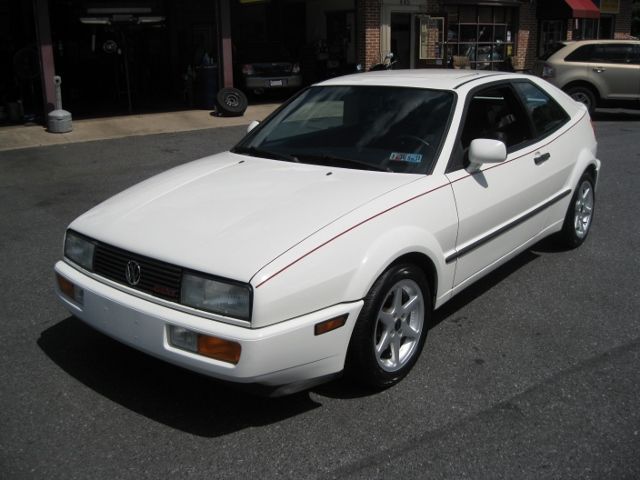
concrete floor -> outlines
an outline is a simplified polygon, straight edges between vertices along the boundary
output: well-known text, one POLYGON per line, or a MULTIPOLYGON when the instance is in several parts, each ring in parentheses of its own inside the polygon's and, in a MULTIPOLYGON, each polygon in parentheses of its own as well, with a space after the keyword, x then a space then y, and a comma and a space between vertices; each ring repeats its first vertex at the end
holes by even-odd
POLYGON ((109 117, 72 121, 73 130, 68 133, 49 133, 43 125, 23 125, 0 127, 0 151, 12 150, 24 148, 55 145, 97 140, 111 139, 131 136, 188 131, 220 127, 248 125, 252 120, 262 120, 281 104, 277 103, 249 106, 242 117, 221 117, 212 115, 209 110, 189 110, 172 112, 109 117))

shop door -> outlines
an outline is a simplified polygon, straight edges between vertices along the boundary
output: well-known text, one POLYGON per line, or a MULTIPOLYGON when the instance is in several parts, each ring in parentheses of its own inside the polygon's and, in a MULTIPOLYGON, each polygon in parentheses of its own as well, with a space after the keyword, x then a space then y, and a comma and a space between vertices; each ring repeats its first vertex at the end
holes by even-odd
POLYGON ((411 29, 412 23, 412 13, 407 13, 391 12, 391 19, 390 50, 394 55, 394 60, 397 62, 393 65, 395 69, 404 69, 411 68, 412 50, 412 33, 411 29))

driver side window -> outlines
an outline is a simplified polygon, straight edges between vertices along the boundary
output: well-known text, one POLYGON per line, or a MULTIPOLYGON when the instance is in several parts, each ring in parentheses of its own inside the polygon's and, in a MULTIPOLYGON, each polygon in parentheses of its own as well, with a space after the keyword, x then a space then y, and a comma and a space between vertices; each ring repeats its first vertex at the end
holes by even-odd
POLYGON ((524 113, 510 87, 505 85, 481 91, 474 94, 469 103, 461 136, 462 148, 467 150, 472 140, 479 138, 496 139, 504 142, 508 150, 513 150, 515 146, 531 139, 531 133, 524 113))
POLYGON ((532 139, 532 133, 525 113, 510 86, 504 84, 481 90, 473 94, 467 106, 460 137, 447 170, 453 171, 465 168, 468 164, 468 149, 473 140, 479 138, 496 139, 505 143, 508 152, 514 150, 519 146, 532 139))

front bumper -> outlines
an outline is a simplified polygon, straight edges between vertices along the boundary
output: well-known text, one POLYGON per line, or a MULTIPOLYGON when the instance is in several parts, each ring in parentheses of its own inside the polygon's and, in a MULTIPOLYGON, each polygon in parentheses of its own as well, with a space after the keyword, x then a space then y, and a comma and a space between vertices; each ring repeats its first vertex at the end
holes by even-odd
POLYGON ((257 330, 218 322, 163 306, 116 289, 86 275, 63 261, 58 261, 54 271, 83 290, 82 305, 62 293, 56 284, 57 296, 71 313, 96 329, 132 347, 184 368, 227 381, 275 386, 295 384, 329 376, 343 370, 348 345, 355 322, 362 307, 362 301, 337 305, 257 330), (186 328, 201 334, 210 335, 237 342, 241 345, 240 361, 235 365, 206 357, 172 346, 168 339, 168 330, 170 325, 186 328), (344 314, 348 315, 346 324, 340 328, 318 336, 314 336, 314 326, 318 323, 344 314))

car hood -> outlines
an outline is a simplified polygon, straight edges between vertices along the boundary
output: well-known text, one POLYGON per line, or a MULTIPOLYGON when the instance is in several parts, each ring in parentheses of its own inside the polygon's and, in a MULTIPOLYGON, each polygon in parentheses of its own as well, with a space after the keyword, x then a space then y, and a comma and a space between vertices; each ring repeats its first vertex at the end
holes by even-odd
POLYGON ((146 256, 203 272, 248 282, 256 272, 292 247, 342 216, 369 201, 416 179, 416 175, 385 173, 292 163, 244 156, 226 152, 186 164, 151 178, 111 198, 84 214, 71 224, 70 228, 103 242, 146 256))

